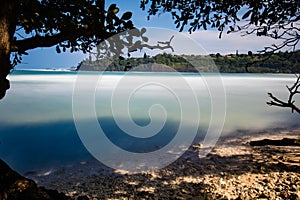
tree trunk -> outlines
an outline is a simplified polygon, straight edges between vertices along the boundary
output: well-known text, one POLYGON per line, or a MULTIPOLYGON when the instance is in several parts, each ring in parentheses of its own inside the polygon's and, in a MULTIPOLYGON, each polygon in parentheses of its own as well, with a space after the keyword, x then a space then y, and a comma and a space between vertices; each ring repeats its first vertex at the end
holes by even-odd
POLYGON ((9 82, 6 78, 12 68, 12 66, 10 62, 11 44, 11 43, 13 39, 17 21, 18 6, 19 4, 17 0, 2 0, 1 2, 0 13, 0 99, 1 99, 5 96, 6 90, 10 88, 10 86, 9 82))

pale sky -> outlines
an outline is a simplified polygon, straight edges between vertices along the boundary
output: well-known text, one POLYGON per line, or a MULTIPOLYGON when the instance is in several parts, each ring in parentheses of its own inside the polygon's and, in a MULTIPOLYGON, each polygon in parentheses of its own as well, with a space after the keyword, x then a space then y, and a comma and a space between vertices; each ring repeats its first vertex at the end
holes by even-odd
MULTIPOLYGON (((257 37, 253 35, 241 37, 241 33, 226 34, 225 32, 220 40, 218 36, 219 32, 215 30, 199 30, 191 34, 187 33, 184 33, 201 46, 207 53, 219 53, 223 55, 233 53, 237 50, 241 53, 247 53, 249 50, 255 53, 256 52, 263 49, 264 46, 272 45, 274 43, 279 42, 269 38, 263 37, 257 37)), ((82 53, 65 53, 57 54, 54 47, 50 48, 40 48, 28 51, 29 55, 23 57, 23 63, 17 66, 17 70, 19 68, 69 68, 77 65, 80 61, 89 56, 82 53)), ((132 20, 136 27, 140 28, 143 27, 163 28, 177 31, 169 13, 166 13, 159 16, 152 16, 148 22, 147 17, 147 11, 142 11, 139 7, 139 0, 131 0, 129 4, 128 1, 116 0, 109 0, 105 2, 107 7, 112 3, 116 3, 120 9, 120 13, 131 11, 133 12, 133 16, 132 20)))

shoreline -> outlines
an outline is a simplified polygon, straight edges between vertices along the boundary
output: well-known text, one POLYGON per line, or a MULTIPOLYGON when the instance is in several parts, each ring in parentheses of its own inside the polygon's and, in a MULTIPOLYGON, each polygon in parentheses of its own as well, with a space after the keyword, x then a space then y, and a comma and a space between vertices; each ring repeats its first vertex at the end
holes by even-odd
MULTIPOLYGON (((16 73, 25 72, 62 72, 60 73, 69 72, 91 72, 100 73, 98 72, 104 73, 102 72, 112 73, 116 72, 117 73, 126 73, 129 71, 121 71, 123 70, 115 71, 111 71, 107 70, 103 71, 83 70, 72 70, 68 68, 50 68, 52 69, 46 68, 21 68, 17 69, 13 69, 15 70, 9 75, 15 75, 16 73)), ((294 73, 274 72, 259 72, 261 73, 251 72, 201 72, 201 74, 218 74, 223 75, 221 74, 228 75, 235 75, 233 74, 240 75, 281 75, 285 76, 286 75, 290 75, 294 76, 296 74, 294 73)), ((172 70, 171 72, 161 71, 130 71, 128 72, 139 73, 149 73, 158 74, 163 73, 161 74, 168 73, 174 73, 172 70)), ((192 74, 199 74, 199 71, 195 72, 183 71, 176 71, 175 73, 192 74)))
POLYGON ((182 199, 251 199, 255 198, 276 199, 300 199, 300 146, 249 146, 250 141, 265 139, 300 138, 300 127, 294 127, 289 129, 285 128, 260 131, 240 131, 232 135, 226 136, 222 136, 212 151, 205 158, 199 158, 198 153, 201 145, 197 144, 191 146, 187 152, 176 161, 170 165, 158 171, 136 174, 129 174, 117 172, 105 166, 94 160, 79 163, 76 165, 68 166, 39 174, 33 174, 26 176, 36 181, 38 185, 50 189, 55 189, 75 199, 81 196, 84 196, 94 200, 99 199, 182 199))

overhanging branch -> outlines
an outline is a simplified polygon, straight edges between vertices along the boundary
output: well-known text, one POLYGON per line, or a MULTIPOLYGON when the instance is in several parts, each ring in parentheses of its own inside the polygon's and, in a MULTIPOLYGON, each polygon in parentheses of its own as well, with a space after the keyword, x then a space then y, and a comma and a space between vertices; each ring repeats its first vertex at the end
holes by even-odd
MULTIPOLYGON (((40 47, 50 47, 65 41, 75 41, 82 36, 86 37, 90 37, 94 36, 91 33, 90 35, 88 30, 75 30, 73 31, 69 31, 58 33, 54 35, 50 36, 35 36, 33 37, 15 41, 12 45, 11 52, 18 52, 22 53, 28 50, 40 47)), ((103 40, 108 38, 113 35, 113 34, 106 32, 105 32, 100 35, 103 40)))
POLYGON ((271 93, 268 93, 268 94, 271 99, 271 101, 267 102, 268 105, 273 106, 283 107, 290 108, 291 108, 293 113, 295 111, 300 114, 300 107, 299 107, 294 104, 295 102, 293 99, 296 94, 300 94, 299 88, 300 86, 300 75, 296 75, 297 78, 296 81, 291 87, 287 86, 288 89, 290 94, 289 93, 288 101, 284 102, 286 101, 281 100, 276 97, 271 93))

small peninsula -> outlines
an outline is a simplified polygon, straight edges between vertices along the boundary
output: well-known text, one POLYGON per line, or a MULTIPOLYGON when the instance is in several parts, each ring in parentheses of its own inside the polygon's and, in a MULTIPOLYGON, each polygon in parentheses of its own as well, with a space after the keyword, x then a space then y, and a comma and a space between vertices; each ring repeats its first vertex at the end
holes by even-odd
POLYGON ((144 57, 134 58, 125 58, 121 57, 114 59, 102 59, 94 61, 90 58, 88 58, 79 63, 77 70, 88 71, 126 71, 129 69, 137 70, 135 67, 139 66, 138 71, 149 71, 153 72, 168 71, 172 71, 165 68, 162 66, 167 66, 179 72, 210 72, 233 73, 296 73, 300 71, 300 51, 292 52, 280 52, 272 54, 253 54, 250 50, 247 54, 240 54, 237 52, 234 54, 222 55, 218 53, 217 54, 203 55, 174 55, 165 53, 152 56, 144 54, 144 57))

